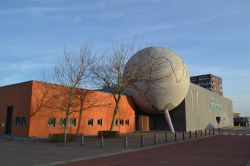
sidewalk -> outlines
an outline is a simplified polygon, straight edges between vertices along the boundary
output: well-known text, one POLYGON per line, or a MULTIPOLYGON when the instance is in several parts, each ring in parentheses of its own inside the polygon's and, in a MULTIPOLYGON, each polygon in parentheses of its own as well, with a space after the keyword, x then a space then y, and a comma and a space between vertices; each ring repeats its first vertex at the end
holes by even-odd
MULTIPOLYGON (((66 144, 49 142, 45 140, 34 140, 30 141, 20 140, 11 140, 1 137, 0 138, 0 165, 8 166, 25 165, 23 166, 36 165, 46 165, 50 163, 60 162, 63 161, 87 158, 115 153, 121 153, 137 149, 141 149, 141 133, 125 134, 118 138, 104 139, 104 145, 102 149, 100 147, 100 139, 96 137, 85 137, 84 145, 80 145, 80 139, 76 142, 70 142, 66 144), (126 135, 128 138, 128 145, 127 149, 124 149, 124 139, 126 135)), ((154 143, 155 132, 150 132, 146 133, 143 133, 144 137, 144 147, 150 147, 155 146, 154 143)), ((157 145, 165 145, 165 140, 166 132, 157 132, 157 145)), ((175 138, 173 134, 168 133, 168 142, 174 142, 175 138)), ((177 139, 182 141, 183 137, 182 133, 177 133, 177 139)), ((189 133, 185 133, 185 140, 189 140, 189 133)), ((192 133, 192 140, 195 137, 195 133, 192 133)), ((201 133, 197 133, 197 137, 200 137, 201 133)))

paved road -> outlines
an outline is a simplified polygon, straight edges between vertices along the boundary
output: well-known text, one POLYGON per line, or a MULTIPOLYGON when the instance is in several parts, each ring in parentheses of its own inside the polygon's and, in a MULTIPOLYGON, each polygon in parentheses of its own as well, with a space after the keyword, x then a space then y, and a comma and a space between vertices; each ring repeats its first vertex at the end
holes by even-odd
MULTIPOLYGON (((84 145, 80 146, 80 142, 72 142, 65 145, 61 143, 55 143, 49 142, 45 140, 21 141, 15 140, 10 140, 0 136, 0 166, 25 166, 42 165, 55 164, 59 162, 63 162, 71 160, 87 159, 93 157, 104 155, 108 155, 111 153, 122 153, 137 150, 141 150, 140 144, 141 134, 143 133, 134 133, 132 134, 127 134, 115 139, 105 139, 104 144, 104 148, 100 150, 100 139, 92 137, 86 137, 84 145), (124 149, 124 136, 128 136, 129 143, 128 144, 128 149, 124 149)), ((150 132, 148 133, 144 133, 145 147, 152 147, 154 144, 154 132, 150 132)), ((157 132, 158 141, 159 146, 164 146, 165 140, 166 132, 157 132)), ((174 134, 168 133, 168 142, 174 142, 174 134)), ((177 133, 177 140, 182 140, 183 138, 182 133, 177 133)), ((190 140, 189 133, 185 133, 185 140, 190 140)), ((237 130, 232 129, 225 132, 226 133, 230 133, 230 131, 235 131, 239 132, 241 130, 237 129, 237 130)), ((201 137, 201 132, 197 132, 197 137, 201 137)), ((196 134, 192 132, 192 138, 193 140, 196 134)), ((250 134, 250 128, 248 128, 249 132, 250 134)), ((203 131, 203 138, 205 134, 203 131)), ((215 131, 215 134, 219 133, 215 131)), ((247 137, 250 138, 250 136, 247 137)))
MULTIPOLYGON (((52 164, 63 161, 67 160, 84 159, 96 156, 104 155, 112 153, 117 153, 126 152, 126 151, 140 148, 141 133, 134 133, 123 135, 120 138, 104 139, 104 145, 103 149, 100 149, 100 139, 96 137, 89 137, 85 138, 84 145, 80 146, 80 139, 76 142, 70 142, 65 145, 63 143, 59 143, 49 142, 45 140, 41 140, 27 141, 7 139, 3 137, 0 137, 0 166, 24 166, 43 165, 52 164), (124 149, 124 137, 127 136, 129 141, 127 150, 124 149)), ((143 133, 144 139, 145 147, 149 147, 154 145, 154 132, 150 132, 148 133, 143 133)), ((166 132, 157 132, 158 144, 165 144, 165 136, 166 132)), ((174 134, 168 133, 168 142, 174 142, 174 134)), ((182 141, 182 133, 177 133, 177 139, 182 141)), ((186 139, 190 139, 189 137, 189 133, 186 133, 186 139)), ((192 137, 196 137, 194 133, 192 133, 192 137)), ((200 135, 198 132, 198 138, 200 135)))
POLYGON ((236 130, 232 131, 228 131, 224 132, 224 135, 245 135, 250 136, 250 129, 248 128, 244 129, 236 130))
POLYGON ((116 155, 114 156, 104 157, 88 160, 81 161, 72 163, 65 164, 61 166, 80 166, 84 165, 101 166, 131 166, 135 165, 152 166, 160 166, 164 165, 179 166, 245 166, 250 159, 250 136, 225 136, 221 135, 223 136, 218 136, 191 141, 187 142, 183 142, 176 144, 167 145, 162 147, 140 151, 116 155))

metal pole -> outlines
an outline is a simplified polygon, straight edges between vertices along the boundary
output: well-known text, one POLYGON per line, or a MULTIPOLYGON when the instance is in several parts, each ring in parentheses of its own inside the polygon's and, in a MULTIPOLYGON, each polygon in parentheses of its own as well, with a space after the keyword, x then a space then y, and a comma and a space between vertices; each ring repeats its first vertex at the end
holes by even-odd
POLYGON ((102 135, 101 134, 100 144, 100 148, 103 148, 104 144, 104 139, 102 135))
POLYGON ((210 134, 210 127, 209 129, 209 136, 210 134))
POLYGON ((164 114, 169 127, 171 131, 171 132, 175 132, 172 122, 171 118, 169 114, 169 110, 168 109, 164 109, 164 114))
POLYGON ((202 129, 201 132, 201 136, 202 138, 203 133, 202 129))
POLYGON ((192 139, 192 133, 193 132, 189 131, 189 138, 192 139))
POLYGON ((141 147, 145 146, 144 145, 144 135, 142 133, 141 138, 141 147))
POLYGON ((195 138, 197 138, 197 129, 195 132, 195 138))
POLYGON ((177 141, 177 135, 175 131, 175 141, 177 141))
POLYGON ((124 140, 124 149, 127 149, 128 145, 128 137, 126 136, 124 140))
POLYGON ((183 135, 183 140, 185 140, 185 134, 183 130, 182 137, 183 135))
POLYGON ((83 145, 84 143, 84 136, 85 135, 81 134, 81 144, 79 145, 83 145))
POLYGON ((168 133, 166 131, 165 138, 165 142, 168 143, 168 133))
POLYGON ((157 133, 155 133, 154 136, 154 143, 156 146, 157 142, 157 133))
POLYGON ((213 129, 213 136, 214 134, 214 127, 213 129))

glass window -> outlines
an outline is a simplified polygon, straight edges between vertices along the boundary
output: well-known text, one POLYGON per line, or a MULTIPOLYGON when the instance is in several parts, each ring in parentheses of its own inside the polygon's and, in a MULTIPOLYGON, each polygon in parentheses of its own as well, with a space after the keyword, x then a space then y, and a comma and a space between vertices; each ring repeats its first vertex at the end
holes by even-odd
POLYGON ((91 126, 93 126, 93 119, 89 119, 88 121, 88 125, 91 126))
POLYGON ((56 122, 56 118, 49 117, 48 120, 48 126, 56 127, 55 126, 56 122))
POLYGON ((66 122, 66 118, 60 118, 59 123, 60 126, 65 126, 66 122))
POLYGON ((26 126, 26 117, 21 117, 21 126, 26 126))
POLYGON ((120 125, 124 125, 124 122, 122 118, 120 121, 120 125))
POLYGON ((102 119, 98 119, 97 121, 97 125, 102 126, 102 119))
POLYGON ((126 125, 129 125, 129 120, 128 118, 125 122, 126 125))
POLYGON ((22 126, 20 127, 25 126, 26 126, 26 117, 16 117, 16 126, 22 126))
POLYGON ((76 118, 71 118, 70 121, 70 125, 72 126, 76 126, 76 118))
POLYGON ((116 119, 115 124, 117 127, 118 125, 118 119, 116 119))
POLYGON ((16 126, 21 126, 21 118, 20 117, 16 117, 16 126))

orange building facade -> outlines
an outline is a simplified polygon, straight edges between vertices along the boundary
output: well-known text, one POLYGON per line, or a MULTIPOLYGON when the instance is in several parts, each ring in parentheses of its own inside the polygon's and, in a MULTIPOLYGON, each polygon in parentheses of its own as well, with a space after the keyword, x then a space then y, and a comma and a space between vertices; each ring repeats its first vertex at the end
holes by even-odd
MULTIPOLYGON (((40 82, 34 81, 29 81, 27 82, 0 87, 0 134, 4 134, 16 137, 46 137, 50 134, 59 133, 63 133, 65 121, 65 105, 67 98, 66 94, 68 89, 62 86, 40 82)), ((92 135, 96 135, 98 131, 109 130, 112 120, 115 103, 112 94, 104 92, 87 90, 81 89, 78 94, 74 99, 73 105, 71 107, 71 113, 69 117, 68 130, 69 133, 92 135)), ((122 96, 121 102, 120 104, 116 122, 113 130, 123 133, 134 132, 135 130, 135 113, 133 104, 130 97, 126 96, 122 96)))

